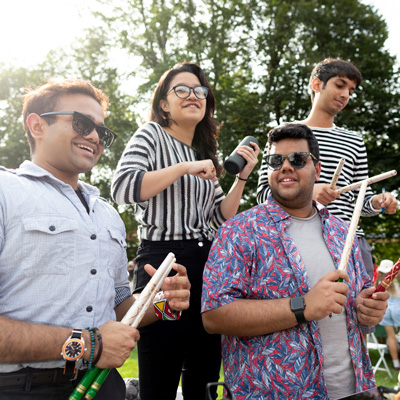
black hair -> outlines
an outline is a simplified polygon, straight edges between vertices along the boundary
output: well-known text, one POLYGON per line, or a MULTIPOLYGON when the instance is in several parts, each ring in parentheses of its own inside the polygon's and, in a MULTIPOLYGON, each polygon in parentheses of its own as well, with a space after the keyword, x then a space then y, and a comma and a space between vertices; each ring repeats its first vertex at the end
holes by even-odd
POLYGON ((359 70, 351 63, 343 60, 331 58, 326 58, 315 66, 311 73, 309 82, 309 86, 311 93, 311 100, 313 101, 315 96, 315 92, 312 87, 312 82, 316 77, 324 83, 323 88, 327 84, 328 80, 336 76, 345 77, 351 80, 356 82, 356 88, 360 85, 362 80, 362 76, 359 70))
POLYGON ((222 167, 218 160, 217 153, 217 142, 219 130, 219 124, 214 118, 216 103, 213 91, 203 71, 198 64, 183 62, 176 65, 162 75, 154 92, 151 104, 150 120, 156 122, 163 127, 169 127, 171 120, 168 115, 161 107, 160 102, 165 99, 170 89, 170 84, 174 77, 180 73, 187 72, 194 74, 199 80, 201 85, 208 88, 208 94, 206 98, 206 111, 203 120, 198 123, 196 127, 192 145, 195 151, 198 160, 211 159, 216 169, 217 176, 221 176, 222 167))
POLYGON ((307 126, 303 124, 297 124, 293 123, 280 126, 273 129, 268 133, 268 148, 271 149, 272 144, 288 138, 291 139, 305 139, 307 140, 310 153, 312 153, 316 160, 313 159, 314 165, 320 160, 319 146, 316 138, 311 129, 307 126))

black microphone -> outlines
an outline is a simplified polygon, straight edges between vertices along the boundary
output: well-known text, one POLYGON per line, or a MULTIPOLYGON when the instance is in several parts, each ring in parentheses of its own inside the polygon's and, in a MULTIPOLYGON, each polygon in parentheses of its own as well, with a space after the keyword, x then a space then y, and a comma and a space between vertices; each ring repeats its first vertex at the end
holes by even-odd
POLYGON ((243 146, 247 146, 253 148, 250 144, 250 142, 255 142, 258 146, 258 140, 252 136, 248 136, 243 139, 229 157, 227 157, 224 163, 224 167, 227 172, 231 174, 235 175, 242 171, 247 162, 242 156, 237 153, 238 147, 243 146))

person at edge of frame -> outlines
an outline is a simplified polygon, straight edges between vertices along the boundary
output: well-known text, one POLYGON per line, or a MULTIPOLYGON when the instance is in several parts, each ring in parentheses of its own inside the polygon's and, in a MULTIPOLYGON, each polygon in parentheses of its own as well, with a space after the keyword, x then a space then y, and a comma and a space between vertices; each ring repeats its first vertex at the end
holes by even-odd
MULTIPOLYGON (((91 364, 111 371, 97 395, 96 400, 125 400, 125 383, 115 368, 123 364, 140 338, 139 330, 118 322, 134 302, 128 282, 125 226, 116 210, 104 199, 100 197, 98 189, 79 180, 79 174, 91 171, 106 148, 111 146, 117 135, 104 125, 109 100, 105 93, 87 81, 76 79, 49 82, 25 94, 23 106, 23 122, 31 150, 31 161, 25 161, 15 170, 0 168, 0 399, 5 400, 67 400, 91 364)), ((176 275, 165 279, 163 286, 164 295, 173 313, 189 308, 190 286, 185 267, 174 263, 176 275)), ((142 326, 157 321, 153 308, 143 317, 142 326)), ((147 264, 146 271, 152 276, 156 270, 147 264)))

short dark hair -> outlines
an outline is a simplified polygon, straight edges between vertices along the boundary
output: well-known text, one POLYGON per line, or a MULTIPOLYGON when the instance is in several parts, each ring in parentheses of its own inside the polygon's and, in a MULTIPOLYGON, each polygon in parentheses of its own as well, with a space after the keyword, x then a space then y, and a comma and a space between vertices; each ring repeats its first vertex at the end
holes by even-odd
POLYGON ((336 76, 345 77, 351 80, 356 82, 356 88, 360 85, 362 80, 362 76, 360 72, 352 63, 339 59, 330 58, 326 58, 315 66, 311 73, 309 82, 309 86, 311 93, 311 100, 313 101, 315 96, 315 92, 312 87, 312 83, 313 79, 317 77, 319 79, 324 83, 324 88, 328 81, 328 80, 336 76))
POLYGON ((314 164, 320 160, 319 146, 316 138, 311 129, 307 126, 303 124, 297 124, 293 123, 280 126, 273 129, 268 133, 268 149, 270 150, 273 143, 276 143, 284 139, 306 139, 308 143, 309 150, 314 156, 316 160, 313 159, 314 164))
MULTIPOLYGON (((27 92, 23 97, 23 120, 24 130, 26 132, 32 155, 35 149, 35 142, 27 124, 27 118, 30 114, 34 113, 39 115, 46 112, 56 111, 59 99, 63 96, 74 94, 82 94, 91 97, 98 102, 106 115, 109 103, 109 98, 103 91, 95 87, 88 81, 81 79, 67 79, 59 81, 50 79, 47 83, 36 88, 27 90, 27 92)), ((45 118, 48 124, 54 123, 57 116, 50 116, 45 118)))
POLYGON ((161 100, 165 100, 170 88, 170 84, 174 77, 180 73, 187 72, 194 74, 199 80, 201 85, 208 88, 208 94, 206 98, 206 111, 203 120, 198 123, 195 130, 192 146, 195 149, 197 160, 208 159, 212 159, 217 172, 217 176, 221 175, 222 167, 219 163, 217 155, 217 142, 219 130, 219 123, 214 119, 214 115, 216 107, 216 102, 214 94, 204 72, 199 65, 187 62, 183 62, 177 64, 167 71, 162 75, 154 92, 151 105, 150 121, 154 121, 163 127, 168 127, 171 121, 166 112, 162 109, 160 104, 161 100))

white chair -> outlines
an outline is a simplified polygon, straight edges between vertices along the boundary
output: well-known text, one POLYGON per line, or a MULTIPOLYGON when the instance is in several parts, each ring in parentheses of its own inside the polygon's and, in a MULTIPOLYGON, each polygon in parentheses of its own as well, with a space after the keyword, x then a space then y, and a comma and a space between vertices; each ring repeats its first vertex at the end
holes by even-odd
POLYGON ((379 358, 376 363, 377 364, 373 365, 373 370, 374 374, 375 374, 377 370, 386 371, 390 377, 392 379, 392 375, 390 370, 385 359, 385 352, 388 348, 387 344, 382 344, 378 342, 376 337, 374 333, 371 333, 367 335, 367 345, 368 351, 373 350, 377 350, 379 354, 379 358), (380 365, 383 364, 383 366, 380 365))

